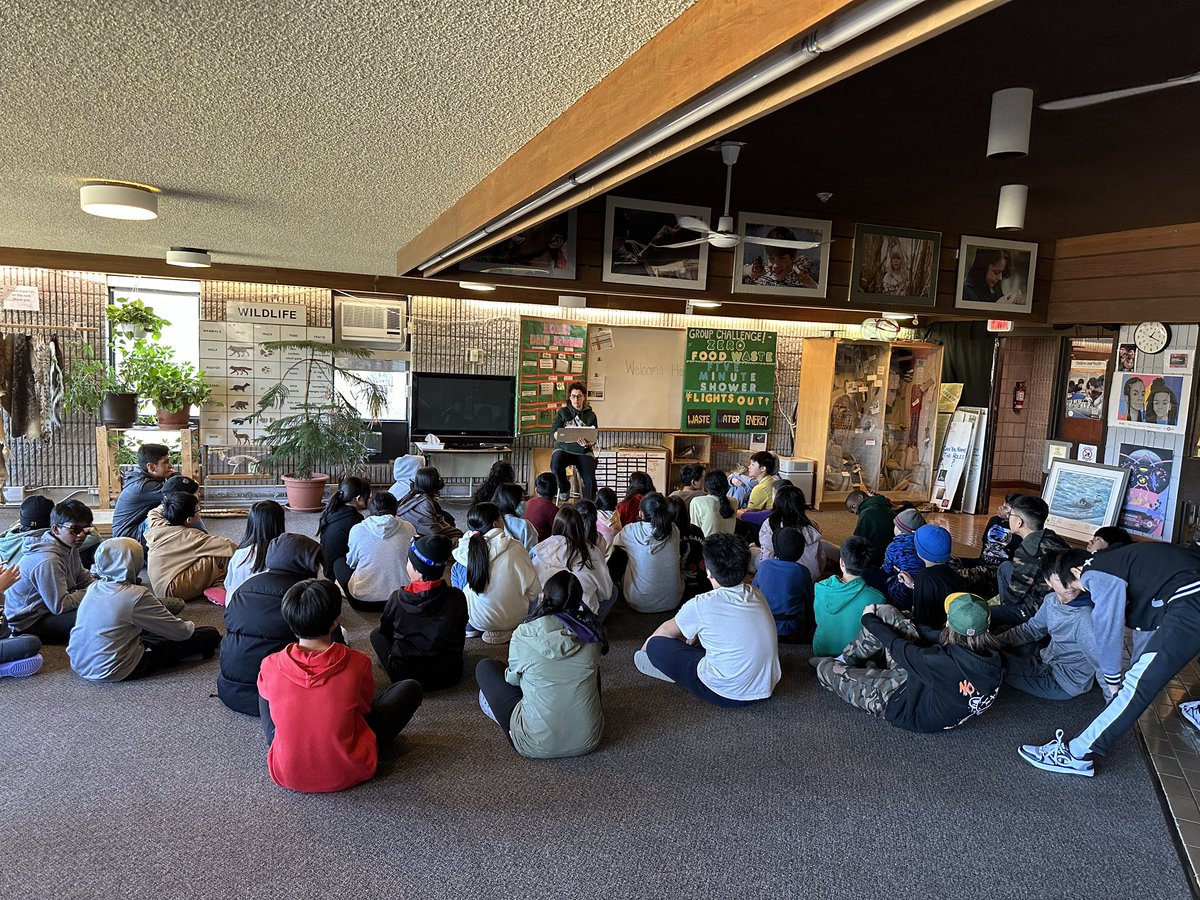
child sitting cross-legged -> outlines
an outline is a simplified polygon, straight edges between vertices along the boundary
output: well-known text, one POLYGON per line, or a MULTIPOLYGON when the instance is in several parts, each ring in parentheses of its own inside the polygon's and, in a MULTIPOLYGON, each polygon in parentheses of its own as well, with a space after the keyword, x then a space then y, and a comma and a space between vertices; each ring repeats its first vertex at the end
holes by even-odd
POLYGON ((705 494, 694 498, 689 505, 689 513, 693 524, 700 528, 706 538, 717 533, 732 534, 735 530, 737 522, 734 507, 729 498, 729 483, 725 474, 718 470, 712 470, 706 476, 704 482, 705 494))
POLYGON ((948 564, 951 557, 952 539, 948 531, 941 526, 925 524, 916 529, 913 538, 914 549, 922 563, 922 568, 913 573, 901 571, 896 578, 912 591, 911 617, 915 624, 939 629, 946 623, 945 598, 953 594, 966 592, 966 584, 961 575, 948 564))
POLYGON ((599 659, 609 648, 603 624, 583 602, 583 589, 575 575, 563 570, 548 579, 537 606, 516 629, 512 637, 507 668, 498 660, 482 659, 476 669, 482 710, 503 728, 516 752, 528 758, 558 758, 587 754, 599 744, 604 726, 600 692, 599 659))
POLYGON ((80 676, 90 681, 113 682, 142 678, 193 655, 211 659, 222 639, 217 629, 210 626, 197 626, 174 616, 151 590, 138 583, 138 576, 145 561, 141 543, 134 539, 117 537, 103 542, 97 550, 92 570, 97 579, 88 588, 80 605, 67 648, 71 668, 80 676))
POLYGON ((13 636, 3 611, 3 595, 20 577, 18 566, 0 564, 0 677, 27 677, 36 674, 42 667, 44 660, 40 652, 42 644, 40 639, 33 635, 13 636))
POLYGON ((234 542, 193 527, 199 516, 199 502, 196 495, 184 490, 164 493, 161 506, 148 512, 145 539, 148 555, 147 570, 154 593, 161 598, 177 598, 185 601, 201 597, 206 589, 223 585, 229 561, 237 548, 234 542))
POLYGON ((597 530, 601 538, 605 541, 606 547, 611 548, 615 541, 616 536, 622 528, 622 523, 617 509, 619 502, 617 495, 611 488, 599 488, 594 502, 597 508, 597 530))
POLYGON ((536 496, 532 497, 526 502, 523 517, 534 527, 539 542, 550 537, 553 522, 558 511, 558 507, 554 500, 557 489, 557 481, 553 473, 543 472, 538 475, 535 481, 536 496))
POLYGON ((841 545, 839 562, 842 573, 816 583, 814 590, 814 608, 815 630, 813 641, 814 656, 831 656, 837 654, 859 631, 863 608, 885 602, 883 595, 866 583, 862 576, 869 569, 873 551, 868 540, 860 536, 851 536, 841 545))
POLYGON ((490 501, 473 505, 467 513, 468 532, 453 550, 456 570, 462 569, 464 593, 468 612, 467 637, 481 637, 488 643, 504 644, 511 639, 513 630, 523 621, 540 587, 538 573, 523 545, 505 530, 499 507, 490 501))
POLYGON ((417 536, 413 525, 397 516, 398 502, 393 494, 383 490, 372 493, 366 509, 367 517, 350 528, 346 564, 352 571, 347 584, 349 604, 358 611, 381 612, 393 591, 409 582, 406 564, 409 548, 417 536))
POLYGON ((394 683, 415 678, 426 692, 452 686, 461 680, 463 674, 465 635, 468 619, 467 605, 463 592, 444 581, 446 568, 451 559, 452 541, 441 535, 431 533, 414 541, 409 551, 407 564, 410 583, 394 592, 385 606, 379 627, 371 632, 370 639, 378 659, 394 683))
POLYGON ((667 504, 672 520, 680 534, 680 566, 683 579, 683 590, 682 601, 686 601, 710 588, 704 565, 703 554, 704 534, 699 528, 691 523, 687 504, 680 496, 673 494, 667 498, 667 504))
POLYGON ((588 541, 582 517, 577 509, 571 506, 564 506, 555 517, 551 536, 537 545, 532 554, 532 560, 538 572, 542 585, 555 573, 565 570, 574 573, 584 588, 584 603, 604 621, 615 602, 617 594, 603 551, 588 541))
POLYGON ((405 680, 393 685, 373 701, 375 687, 370 657, 333 640, 332 634, 339 626, 342 598, 337 585, 331 581, 312 579, 299 582, 286 593, 281 604, 282 617, 298 640, 264 659, 257 682, 261 722, 269 747, 267 759, 270 777, 279 786, 302 792, 330 792, 344 790, 372 778, 376 772, 379 749, 394 741, 422 702, 422 689, 416 681, 405 680))
POLYGON ((253 575, 266 571, 266 559, 268 548, 272 541, 286 531, 285 512, 280 504, 272 500, 263 500, 253 504, 248 511, 246 527, 241 542, 231 558, 227 568, 224 582, 225 606, 232 602, 238 588, 253 575))
POLYGON ((794 528, 782 528, 774 534, 774 557, 761 561, 752 584, 762 592, 774 615, 780 641, 796 643, 805 639, 812 629, 814 585, 808 568, 801 562, 806 545, 804 533, 794 528))
POLYGON ((660 492, 650 492, 642 498, 638 520, 623 527, 617 536, 610 566, 618 560, 618 551, 625 553, 625 564, 620 579, 625 600, 633 610, 644 613, 661 612, 677 608, 681 602, 684 587, 680 561, 680 535, 672 520, 666 499, 660 492))
POLYGON ((882 570, 887 579, 887 594, 888 602, 902 609, 911 609, 913 604, 913 589, 898 577, 902 571, 911 575, 920 571, 926 566, 914 547, 914 538, 917 530, 926 524, 923 516, 914 507, 899 511, 894 520, 894 537, 885 552, 882 570))
POLYGON ((961 592, 946 599, 947 625, 940 631, 915 625, 892 605, 869 606, 863 612, 860 634, 841 651, 841 657, 821 656, 812 659, 819 682, 849 704, 885 719, 894 726, 916 732, 936 732, 950 729, 987 710, 994 701, 1004 677, 1004 663, 993 636, 988 633, 988 606, 984 600, 961 592))
POLYGON ((635 471, 629 475, 626 494, 617 507, 617 512, 623 527, 638 521, 640 506, 643 497, 655 491, 655 487, 651 477, 648 473, 641 471, 635 471))
POLYGON ((756 588, 744 583, 749 564, 749 548, 741 538, 729 533, 707 537, 704 546, 705 563, 713 589, 686 602, 673 618, 662 624, 635 654, 635 666, 645 674, 677 684, 693 696, 718 707, 740 707, 770 697, 781 676, 775 620, 765 600, 756 588))

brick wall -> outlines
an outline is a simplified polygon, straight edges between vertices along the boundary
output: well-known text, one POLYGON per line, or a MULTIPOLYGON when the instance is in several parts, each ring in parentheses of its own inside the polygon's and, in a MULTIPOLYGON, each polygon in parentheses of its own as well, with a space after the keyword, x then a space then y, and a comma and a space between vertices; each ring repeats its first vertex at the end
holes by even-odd
POLYGON ((1000 483, 1017 482, 1040 485, 1043 479, 1042 464, 1044 445, 1048 432, 1051 398, 1061 339, 1053 337, 1035 338, 1009 338, 1001 341, 1000 360, 1000 394, 993 462, 992 481, 1000 483), (1017 411, 1012 410, 1012 395, 1017 381, 1025 381, 1027 390, 1024 409, 1017 411))

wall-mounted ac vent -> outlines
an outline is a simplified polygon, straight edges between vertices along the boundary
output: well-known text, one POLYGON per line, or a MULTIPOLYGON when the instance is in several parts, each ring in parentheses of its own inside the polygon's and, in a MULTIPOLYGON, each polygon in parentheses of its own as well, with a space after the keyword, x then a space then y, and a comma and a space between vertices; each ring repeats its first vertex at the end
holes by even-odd
POLYGON ((403 304, 395 305, 347 301, 343 300, 339 303, 337 319, 339 327, 339 340, 366 340, 384 342, 403 346, 406 335, 406 308, 403 304))

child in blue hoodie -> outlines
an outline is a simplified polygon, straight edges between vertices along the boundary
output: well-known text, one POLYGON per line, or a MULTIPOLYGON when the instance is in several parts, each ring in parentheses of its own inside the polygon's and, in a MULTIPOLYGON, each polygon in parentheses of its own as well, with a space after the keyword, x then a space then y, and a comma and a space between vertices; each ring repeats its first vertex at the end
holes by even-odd
POLYGON ((865 582, 861 576, 870 568, 874 550, 870 541, 863 536, 851 536, 840 547, 841 575, 829 577, 815 585, 814 614, 816 626, 812 644, 814 657, 837 656, 859 633, 864 607, 885 603, 883 595, 865 582))
POLYGON ((812 629, 813 603, 813 582, 807 567, 799 562, 805 550, 805 538, 800 530, 788 527, 780 529, 774 534, 774 557, 761 562, 753 582, 767 600, 775 619, 779 640, 791 643, 801 642, 812 629))
POLYGON ((914 508, 907 508, 898 513, 894 521, 894 537, 884 554, 883 572, 887 578, 887 594, 889 603, 902 609, 909 609, 912 605, 912 590, 898 577, 901 572, 913 574, 923 569, 924 565, 914 546, 914 536, 917 529, 926 524, 922 515, 914 508))

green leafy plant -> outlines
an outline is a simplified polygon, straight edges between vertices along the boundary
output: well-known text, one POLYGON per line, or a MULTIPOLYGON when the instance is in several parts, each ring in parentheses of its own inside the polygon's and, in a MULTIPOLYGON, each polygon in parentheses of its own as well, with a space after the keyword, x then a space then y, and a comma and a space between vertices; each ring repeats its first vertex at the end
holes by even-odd
POLYGON ((386 403, 386 393, 380 386, 342 366, 336 359, 349 357, 370 358, 371 350, 349 345, 309 341, 276 341, 263 344, 266 348, 280 351, 299 350, 303 357, 285 367, 277 383, 264 393, 252 417, 265 426, 259 441, 270 450, 261 462, 271 464, 294 460, 294 477, 309 481, 320 464, 331 463, 345 475, 358 470, 371 452, 365 442, 370 423, 381 417, 386 403), (287 381, 303 382, 303 391, 295 400, 287 381), (345 392, 337 387, 339 379, 345 384, 345 392), (276 415, 286 407, 290 410, 286 414, 276 415))
POLYGON ((123 342, 127 344, 126 349, 131 351, 138 341, 148 336, 156 340, 160 339, 162 329, 172 323, 157 315, 152 308, 139 299, 117 298, 115 302, 106 306, 105 313, 111 329, 113 340, 119 344, 123 342))
POLYGON ((182 363, 175 360, 173 350, 161 344, 140 340, 123 360, 122 374, 135 388, 139 396, 154 403, 159 409, 175 412, 203 403, 211 396, 212 390, 197 367, 190 363, 182 363))
POLYGON ((134 392, 134 388, 125 377, 118 377, 105 361, 98 357, 94 348, 86 344, 79 344, 74 346, 79 353, 68 362, 67 375, 64 379, 64 408, 67 413, 82 412, 93 414, 99 412, 105 393, 117 393, 134 392))

